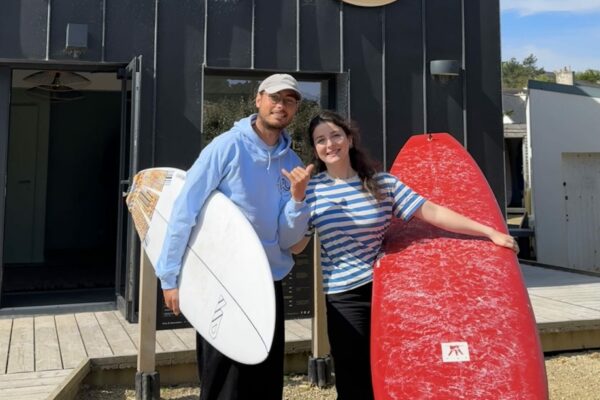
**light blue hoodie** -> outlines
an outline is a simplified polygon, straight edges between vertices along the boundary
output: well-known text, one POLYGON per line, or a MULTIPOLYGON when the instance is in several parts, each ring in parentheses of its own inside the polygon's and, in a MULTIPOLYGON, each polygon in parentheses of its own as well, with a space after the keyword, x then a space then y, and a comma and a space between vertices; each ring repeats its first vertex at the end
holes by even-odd
MULTIPOLYGON (((290 149, 291 139, 287 132, 283 131, 278 142, 274 147, 268 146, 253 130, 251 123, 256 119, 256 114, 235 123, 232 129, 215 138, 202 152, 187 174, 186 181, 181 193, 174 205, 161 255, 156 266, 156 273, 161 281, 162 289, 171 289, 177 287, 177 278, 180 271, 183 256, 191 231, 208 196, 216 189, 222 192, 238 206, 252 224, 265 249, 271 268, 274 280, 282 280, 293 267, 293 260, 289 248, 304 236, 309 215, 305 202, 296 202, 291 198, 289 181, 281 174, 281 169, 291 170, 302 163, 298 156, 290 149)), ((231 251, 235 251, 234 243, 231 251)))

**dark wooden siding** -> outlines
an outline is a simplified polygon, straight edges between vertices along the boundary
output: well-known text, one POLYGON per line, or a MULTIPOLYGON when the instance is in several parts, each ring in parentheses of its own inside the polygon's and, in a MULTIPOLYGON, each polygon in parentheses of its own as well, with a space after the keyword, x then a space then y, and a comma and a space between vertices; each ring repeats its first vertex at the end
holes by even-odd
POLYGON ((206 43, 207 53, 206 62, 209 67, 222 67, 248 69, 252 67, 252 42, 253 2, 240 0, 225 1, 219 0, 207 0, 208 13, 206 43))
MULTIPOLYGON (((145 66, 152 65, 154 40, 154 22, 155 6, 154 2, 146 0, 119 0, 118 2, 106 0, 105 35, 105 60, 114 62, 118 61, 123 62, 127 62, 137 55, 143 55, 145 59, 145 66)), ((166 6, 170 2, 160 2, 166 6)))
POLYGON ((343 45, 344 69, 350 71, 350 112, 351 118, 357 121, 361 129, 361 140, 371 155, 379 161, 383 161, 383 150, 384 146, 383 135, 383 59, 382 55, 383 45, 383 7, 363 8, 351 6, 344 6, 343 19, 344 41, 343 45))
POLYGON ((340 23, 340 2, 316 0, 300 1, 300 36, 300 69, 304 71, 329 72, 341 72, 340 57, 341 44, 340 23))
POLYGON ((386 38, 385 47, 386 125, 386 168, 391 165, 402 146, 412 134, 424 132, 423 57, 424 57, 423 44, 422 0, 404 0, 395 2, 386 8, 385 19, 385 29, 386 38))
POLYGON ((19 59, 44 59, 46 55, 47 23, 48 11, 48 0, 3 0, 0 4, 0 58, 19 59))
POLYGON ((205 3, 200 1, 179 2, 179 8, 160 2, 158 26, 157 83, 156 135, 156 165, 166 165, 186 169, 193 163, 201 148, 202 85, 202 72, 204 57, 204 27, 205 3))
POLYGON ((66 28, 68 23, 79 24, 86 24, 88 28, 87 42, 88 48, 85 53, 79 57, 84 60, 97 61, 102 61, 103 10, 104 0, 79 0, 75 8, 70 1, 58 1, 54 0, 51 4, 50 39, 50 58, 59 60, 64 59, 74 59, 71 55, 65 53, 66 33, 66 28))
POLYGON ((464 136, 462 106, 462 79, 455 78, 443 83, 431 77, 428 63, 432 60, 448 59, 456 60, 460 63, 462 59, 462 21, 461 0, 425 0, 426 8, 426 73, 425 77, 427 84, 427 131, 432 132, 448 132, 464 144, 464 136))
POLYGON ((350 72, 350 113, 362 128, 364 143, 372 155, 389 166, 410 134, 425 131, 448 131, 463 142, 480 165, 502 205, 504 192, 500 92, 499 1, 423 0, 400 0, 383 7, 366 8, 349 5, 337 0, 166 0, 159 1, 137 0, 3 0, 0 16, 0 58, 46 62, 46 53, 59 62, 72 59, 63 52, 67 23, 87 23, 89 48, 80 60, 91 62, 128 62, 133 56, 142 55, 143 61, 141 141, 140 167, 166 163, 182 166, 189 165, 201 146, 202 67, 228 69, 239 74, 287 71, 300 76, 304 73, 330 74, 333 82, 342 72, 350 72), (463 1, 464 5, 465 73, 461 76, 443 84, 429 75, 429 61, 439 59, 463 60, 463 1), (49 45, 47 50, 48 7, 51 11, 49 45), (462 107, 466 106, 466 138, 462 107))
POLYGON ((254 41, 254 67, 260 69, 294 71, 297 69, 297 4, 296 0, 281 0, 277 1, 265 0, 255 0, 254 41))
MULTIPOLYGON (((11 72, 9 67, 0 66, 0 170, 3 176, 6 174, 6 169, 8 158, 7 150, 8 146, 9 130, 10 101, 11 87, 11 72)), ((3 258, 3 254, 4 244, 3 240, 4 234, 4 223, 5 197, 4 193, 0 198, 0 227, 3 229, 0 229, 0 262, 3 258)), ((0 284, 2 283, 3 268, 0 268, 0 284)), ((0 286, 0 296, 2 292, 2 287, 0 286)))
POLYGON ((500 15, 498 3, 484 0, 465 2, 465 35, 467 82, 466 83, 467 131, 467 148, 484 173, 503 211, 505 207, 503 137, 501 90, 500 49, 500 15))

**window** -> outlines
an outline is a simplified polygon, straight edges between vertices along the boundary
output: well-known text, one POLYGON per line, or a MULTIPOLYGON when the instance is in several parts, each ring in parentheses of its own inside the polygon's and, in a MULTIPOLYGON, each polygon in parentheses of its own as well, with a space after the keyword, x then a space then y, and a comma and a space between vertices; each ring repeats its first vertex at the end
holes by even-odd
MULTIPOLYGON (((206 73, 204 81, 204 98, 202 143, 205 147, 212 139, 231 128, 236 121, 256 112, 255 101, 256 94, 259 84, 266 74, 259 76, 237 76, 206 73)), ((311 118, 319 112, 321 108, 330 108, 332 103, 330 93, 332 85, 327 77, 315 77, 308 79, 303 77, 295 76, 298 80, 303 99, 292 124, 287 128, 293 139, 292 147, 307 165, 313 159, 313 153, 307 141, 306 129, 311 118)), ((285 319, 309 318, 312 314, 313 271, 314 265, 312 245, 309 245, 302 254, 295 256, 295 266, 290 273, 282 282, 284 294, 285 319)))
MULTIPOLYGON (((207 74, 204 81, 203 135, 202 140, 203 146, 207 145, 212 139, 231 128, 236 121, 256 112, 254 100, 259 85, 264 76, 259 77, 211 75, 207 74)), ((293 140, 292 146, 305 163, 312 161, 312 153, 306 140, 306 129, 311 118, 322 108, 328 108, 330 104, 329 93, 329 83, 327 79, 321 78, 305 79, 297 77, 303 98, 293 122, 287 129, 293 140)))

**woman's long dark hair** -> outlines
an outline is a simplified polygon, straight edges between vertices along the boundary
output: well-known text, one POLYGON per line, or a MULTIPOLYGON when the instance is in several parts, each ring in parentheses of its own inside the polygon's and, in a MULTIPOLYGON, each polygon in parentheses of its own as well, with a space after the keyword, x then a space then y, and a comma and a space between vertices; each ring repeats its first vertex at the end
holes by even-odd
POLYGON ((308 131, 309 141, 313 150, 314 160, 317 172, 322 172, 327 170, 326 165, 316 155, 313 134, 316 127, 320 124, 325 122, 329 122, 341 128, 345 133, 348 138, 352 138, 352 145, 349 150, 349 155, 351 166, 357 173, 361 181, 364 188, 377 200, 381 200, 384 196, 379 191, 379 187, 375 178, 375 174, 380 171, 379 167, 367 154, 360 146, 360 137, 359 130, 355 123, 344 118, 340 115, 332 111, 327 110, 323 110, 309 122, 308 131))

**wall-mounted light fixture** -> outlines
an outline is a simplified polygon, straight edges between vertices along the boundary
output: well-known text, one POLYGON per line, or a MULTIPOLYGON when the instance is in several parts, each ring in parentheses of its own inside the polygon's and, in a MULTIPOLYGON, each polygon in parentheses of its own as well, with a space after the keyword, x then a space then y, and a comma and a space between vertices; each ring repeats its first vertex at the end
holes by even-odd
POLYGON ((87 49, 88 24, 81 24, 67 23, 66 34, 65 53, 70 54, 74 58, 79 58, 87 49))
POLYGON ((461 71, 461 66, 458 60, 431 60, 430 63, 430 73, 433 77, 438 79, 443 82, 446 82, 451 79, 459 76, 461 71))

